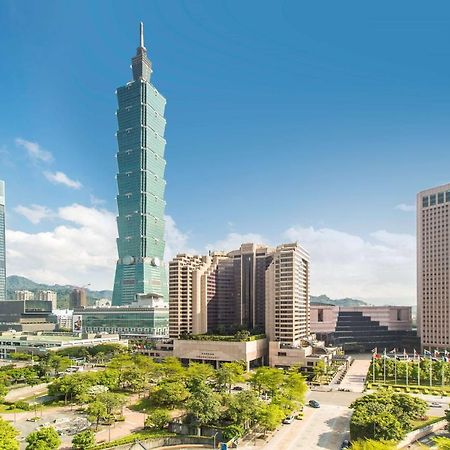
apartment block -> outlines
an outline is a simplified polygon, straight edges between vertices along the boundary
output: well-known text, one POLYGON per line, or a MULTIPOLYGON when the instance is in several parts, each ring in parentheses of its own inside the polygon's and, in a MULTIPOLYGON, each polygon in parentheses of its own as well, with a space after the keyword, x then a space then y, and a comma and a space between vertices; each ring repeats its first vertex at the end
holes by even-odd
POLYGON ((48 301, 52 302, 52 309, 55 310, 57 309, 57 294, 55 291, 47 290, 45 291, 38 291, 36 295, 36 299, 39 300, 44 301, 48 301))
POLYGON ((450 293, 449 288, 450 276, 449 269, 450 255, 449 251, 450 193, 450 184, 439 186, 417 193, 417 319, 418 333, 423 348, 450 348, 450 293))
POLYGON ((24 301, 33 300, 35 299, 35 295, 34 292, 27 290, 19 290, 15 291, 15 300, 20 301, 24 301))

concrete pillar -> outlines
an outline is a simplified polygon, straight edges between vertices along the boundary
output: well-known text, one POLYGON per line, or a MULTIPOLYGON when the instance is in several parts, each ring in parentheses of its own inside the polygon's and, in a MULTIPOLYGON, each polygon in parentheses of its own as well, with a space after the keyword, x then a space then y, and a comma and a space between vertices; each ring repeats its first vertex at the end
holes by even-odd
POLYGON ((248 360, 246 363, 246 370, 247 372, 250 371, 250 363, 248 360))

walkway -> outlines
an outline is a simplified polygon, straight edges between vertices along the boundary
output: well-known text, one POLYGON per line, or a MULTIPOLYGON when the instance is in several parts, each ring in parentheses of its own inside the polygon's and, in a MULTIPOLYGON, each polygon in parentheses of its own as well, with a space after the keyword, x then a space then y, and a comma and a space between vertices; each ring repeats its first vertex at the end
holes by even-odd
POLYGON ((364 392, 364 385, 371 361, 371 355, 363 354, 361 355, 352 355, 354 360, 341 383, 340 388, 344 389, 348 389, 352 392, 364 392))

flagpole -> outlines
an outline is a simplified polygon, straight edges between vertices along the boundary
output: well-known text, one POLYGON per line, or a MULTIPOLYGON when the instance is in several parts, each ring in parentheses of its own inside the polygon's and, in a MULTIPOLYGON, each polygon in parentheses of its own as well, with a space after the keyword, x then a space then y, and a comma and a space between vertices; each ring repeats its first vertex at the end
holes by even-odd
POLYGON ((397 362, 396 354, 396 350, 394 347, 394 374, 395 386, 397 383, 397 373, 396 360, 397 362))
POLYGON ((432 386, 432 358, 431 349, 430 352, 430 358, 429 379, 430 379, 429 384, 431 388, 432 386))
POLYGON ((420 353, 418 356, 418 386, 420 386, 420 353))
POLYGON ((373 353, 372 354, 372 371, 373 379, 373 383, 375 383, 375 362, 376 358, 375 357, 377 353, 377 348, 375 348, 375 352, 373 353))
POLYGON ((386 347, 384 350, 383 360, 384 364, 383 373, 384 371, 384 383, 386 383, 386 357, 387 359, 386 351, 386 347))
POLYGON ((404 348, 404 354, 406 365, 406 384, 408 387, 408 375, 409 363, 408 354, 407 356, 406 351, 404 348))

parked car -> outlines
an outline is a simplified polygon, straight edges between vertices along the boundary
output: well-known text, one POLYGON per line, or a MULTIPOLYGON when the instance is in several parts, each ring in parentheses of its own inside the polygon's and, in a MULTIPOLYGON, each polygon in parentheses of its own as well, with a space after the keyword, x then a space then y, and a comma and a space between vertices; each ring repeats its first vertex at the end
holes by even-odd
POLYGON ((242 391, 244 390, 243 387, 239 386, 234 386, 232 389, 235 391, 242 391))
POLYGON ((314 400, 310 400, 309 402, 309 406, 313 408, 320 408, 320 404, 316 401, 314 400))
POLYGON ((351 447, 351 442, 348 440, 344 440, 341 445, 341 450, 348 449, 352 448, 351 447))
POLYGON ((294 419, 294 415, 291 415, 287 417, 283 420, 283 424, 289 424, 293 423, 294 419))

